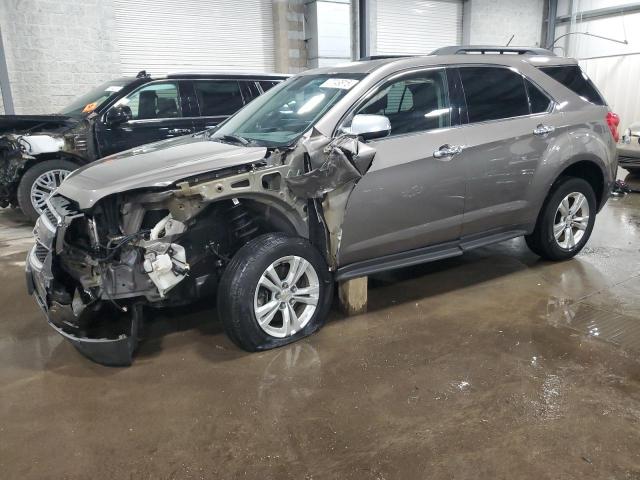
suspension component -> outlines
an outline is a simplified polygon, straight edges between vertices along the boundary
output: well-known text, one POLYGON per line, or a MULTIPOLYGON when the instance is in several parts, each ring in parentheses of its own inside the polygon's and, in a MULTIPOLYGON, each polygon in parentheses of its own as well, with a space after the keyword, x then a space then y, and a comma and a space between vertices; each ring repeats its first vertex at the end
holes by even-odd
POLYGON ((242 205, 238 199, 234 198, 232 200, 232 205, 229 210, 230 220, 233 227, 233 232, 237 239, 244 244, 245 243, 255 236, 255 234, 259 229, 249 211, 242 205))

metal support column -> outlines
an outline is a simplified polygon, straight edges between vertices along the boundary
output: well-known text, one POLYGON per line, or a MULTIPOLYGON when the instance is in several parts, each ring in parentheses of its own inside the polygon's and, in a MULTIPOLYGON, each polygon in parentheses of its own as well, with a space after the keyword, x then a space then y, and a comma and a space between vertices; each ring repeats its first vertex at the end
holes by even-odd
POLYGON ((15 113, 8 72, 4 47, 2 39, 2 32, 0 29, 0 86, 5 114, 15 114, 15 113))
POLYGON ((358 7, 359 39, 359 54, 360 58, 366 57, 370 55, 370 28, 369 21, 368 0, 359 0, 358 7))
POLYGON ((547 13, 545 21, 546 25, 543 47, 548 48, 553 44, 555 37, 557 9, 557 0, 548 0, 548 6, 547 13))

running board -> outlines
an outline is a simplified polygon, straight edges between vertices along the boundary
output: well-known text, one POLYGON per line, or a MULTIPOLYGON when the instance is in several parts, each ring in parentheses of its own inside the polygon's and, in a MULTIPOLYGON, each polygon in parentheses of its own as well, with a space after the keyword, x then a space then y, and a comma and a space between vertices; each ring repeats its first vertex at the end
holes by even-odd
POLYGON ((527 230, 510 230, 510 231, 480 236, 475 236, 468 239, 463 239, 459 242, 450 242, 389 255, 373 259, 353 263, 338 269, 335 276, 336 281, 342 281, 386 271, 444 259, 462 255, 466 251, 518 237, 526 234, 527 230))

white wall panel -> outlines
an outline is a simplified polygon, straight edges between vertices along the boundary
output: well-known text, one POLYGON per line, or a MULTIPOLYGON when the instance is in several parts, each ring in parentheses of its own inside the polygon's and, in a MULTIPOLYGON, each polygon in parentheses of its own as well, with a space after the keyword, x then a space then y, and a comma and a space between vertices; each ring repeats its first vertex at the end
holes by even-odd
POLYGON ((572 7, 574 12, 586 11, 604 8, 626 6, 637 3, 637 0, 558 0, 557 15, 569 15, 572 7))
POLYGON ((443 46, 460 44, 462 37, 462 0, 377 0, 376 23, 375 27, 376 37, 374 54, 427 54, 435 49, 443 46))
POLYGON ((117 35, 123 74, 132 75, 143 69, 156 75, 179 71, 221 72, 225 71, 244 72, 274 71, 274 37, 272 13, 272 2, 268 0, 245 0, 236 2, 224 0, 113 0, 116 15, 117 35))

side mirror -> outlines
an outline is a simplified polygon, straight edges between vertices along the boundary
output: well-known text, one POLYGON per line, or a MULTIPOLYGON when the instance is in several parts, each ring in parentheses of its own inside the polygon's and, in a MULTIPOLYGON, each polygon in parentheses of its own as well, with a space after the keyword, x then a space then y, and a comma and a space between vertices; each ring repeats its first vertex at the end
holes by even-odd
POLYGON ((388 136, 391 131, 391 125, 389 120, 385 115, 362 114, 358 114, 354 116, 348 131, 349 134, 360 136, 364 140, 368 140, 380 138, 388 136))
POLYGON ((130 111, 129 107, 121 106, 115 106, 108 110, 105 116, 105 120, 106 124, 110 126, 114 126, 128 121, 131 117, 130 111))

